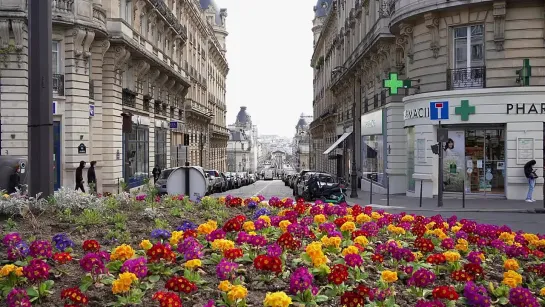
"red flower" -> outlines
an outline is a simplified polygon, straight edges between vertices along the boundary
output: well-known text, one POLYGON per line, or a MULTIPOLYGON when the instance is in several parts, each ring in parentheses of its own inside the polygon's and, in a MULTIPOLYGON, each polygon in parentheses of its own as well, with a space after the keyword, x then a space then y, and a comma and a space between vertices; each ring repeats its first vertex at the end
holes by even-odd
POLYGON ((342 218, 337 218, 334 222, 335 225, 340 228, 343 224, 347 222, 348 220, 347 218, 341 217, 342 218))
POLYGON ((460 297, 453 286, 439 286, 435 288, 434 288, 432 292, 433 297, 436 299, 444 299, 456 301, 460 297))
POLYGON ((341 304, 342 306, 351 307, 363 307, 364 305, 364 297, 361 295, 355 292, 347 291, 341 297, 341 304))
POLYGON ((419 223, 414 223, 411 229, 411 232, 418 237, 422 237, 426 233, 427 229, 424 224, 419 223))
POLYGON ((254 262, 254 266, 257 270, 268 271, 278 274, 282 272, 282 262, 280 258, 266 255, 260 255, 255 258, 254 262))
POLYGON ((308 209, 309 205, 301 202, 301 203, 298 202, 294 209, 299 215, 303 215, 306 211, 308 209))
POLYGON ((424 253, 431 252, 435 249, 435 247, 431 239, 424 238, 422 237, 418 237, 414 242, 414 246, 419 250, 424 253))
POLYGON ((284 249, 294 250, 298 250, 301 246, 302 245, 301 241, 298 240, 294 238, 292 234, 288 232, 287 232, 283 234, 278 238, 277 243, 284 249))
POLYGON ((384 257, 380 254, 375 254, 371 255, 371 260, 376 263, 382 263, 384 261, 384 257))
POLYGON ((73 259, 70 254, 71 253, 63 252, 58 252, 53 255, 53 259, 58 263, 61 264, 65 264, 73 260, 73 259))
POLYGON ((545 253, 541 251, 537 250, 533 250, 535 251, 532 251, 532 253, 535 257, 540 258, 541 258, 545 257, 545 253))
POLYGON ((366 232, 360 229, 358 229, 356 230, 351 233, 352 239, 353 241, 356 237, 361 236, 366 236, 366 232))
POLYGON ((184 240, 189 237, 192 237, 197 238, 198 234, 196 230, 191 229, 191 230, 184 231, 183 235, 182 236, 182 237, 184 240))
POLYGON ((354 290, 356 292, 360 295, 364 297, 366 297, 371 293, 371 289, 368 287, 362 284, 358 284, 354 290))
POLYGON ((442 264, 446 262, 446 257, 442 254, 434 254, 427 257, 426 261, 431 264, 442 264))
POLYGON ((163 307, 182 307, 182 303, 180 298, 176 293, 172 292, 157 291, 152 297, 152 299, 158 301, 160 305, 158 306, 163 307))
POLYGON ((66 303, 65 306, 69 306, 80 307, 88 304, 89 301, 87 295, 86 297, 78 287, 73 287, 75 288, 68 288, 61 291, 61 299, 70 301, 72 303, 66 303))
POLYGON ((230 260, 234 260, 243 256, 243 252, 242 249, 238 248, 232 248, 234 249, 229 249, 224 251, 223 253, 224 257, 230 260))
POLYGON ((168 262, 174 262, 176 257, 176 256, 172 250, 171 251, 171 246, 167 244, 155 243, 153 247, 146 251, 147 257, 148 255, 149 262, 158 262, 162 259, 166 260, 168 262))
POLYGON ((482 267, 478 264, 468 263, 464 265, 464 270, 474 278, 479 277, 477 276, 482 276, 484 271, 482 267))
POLYGON ((352 207, 352 215, 354 218, 358 216, 358 215, 363 213, 364 211, 362 207, 359 205, 357 204, 352 207))
POLYGON ((234 197, 236 198, 232 198, 230 201, 226 202, 226 206, 229 207, 237 207, 242 205, 243 203, 243 202, 242 198, 238 197, 234 197))
POLYGON ((452 271, 451 277, 456 281, 462 281, 467 282, 465 281, 470 281, 473 279, 472 276, 465 271, 463 270, 457 270, 453 272, 452 271))
POLYGON ((97 252, 99 251, 101 247, 97 240, 87 240, 85 241, 84 241, 82 245, 82 249, 87 252, 97 252))
POLYGON ((184 277, 172 277, 166 282, 165 287, 168 290, 176 292, 181 292, 187 294, 188 294, 197 290, 197 286, 184 277))
POLYGON ((241 230, 244 222, 246 219, 244 216, 240 215, 239 215, 227 221, 223 227, 223 230, 226 232, 230 232, 232 231, 237 232, 241 230))
POLYGON ((339 285, 348 279, 348 267, 345 265, 341 264, 337 264, 332 267, 330 272, 328 275, 328 281, 336 285, 339 285))

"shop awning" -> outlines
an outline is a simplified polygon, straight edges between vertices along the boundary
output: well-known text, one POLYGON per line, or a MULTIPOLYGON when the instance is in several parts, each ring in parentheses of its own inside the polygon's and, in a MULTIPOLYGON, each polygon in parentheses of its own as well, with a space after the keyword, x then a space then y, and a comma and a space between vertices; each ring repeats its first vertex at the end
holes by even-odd
POLYGON ((331 145, 327 150, 322 153, 325 155, 327 155, 328 154, 336 148, 337 148, 339 144, 345 140, 352 132, 345 132, 342 136, 338 138, 338 140, 331 145))

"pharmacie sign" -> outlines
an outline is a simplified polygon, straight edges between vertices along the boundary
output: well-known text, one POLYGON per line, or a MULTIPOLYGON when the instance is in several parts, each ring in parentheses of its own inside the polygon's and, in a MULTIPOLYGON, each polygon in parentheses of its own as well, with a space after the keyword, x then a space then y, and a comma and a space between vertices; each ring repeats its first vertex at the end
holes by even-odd
POLYGON ((429 118, 430 116, 430 108, 428 107, 421 107, 419 108, 405 109, 404 112, 404 118, 405 120, 409 119, 420 118, 429 118))
POLYGON ((506 113, 509 114, 545 114, 545 103, 517 103, 515 104, 507 104, 506 107, 506 113))

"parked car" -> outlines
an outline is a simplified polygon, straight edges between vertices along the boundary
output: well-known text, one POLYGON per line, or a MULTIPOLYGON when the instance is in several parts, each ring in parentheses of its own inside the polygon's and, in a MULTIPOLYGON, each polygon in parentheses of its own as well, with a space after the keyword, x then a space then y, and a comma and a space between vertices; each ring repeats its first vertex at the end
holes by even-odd
POLYGON ((208 173, 209 172, 204 171, 205 179, 206 177, 207 186, 207 190, 205 194, 205 195, 209 195, 213 193, 213 189, 214 181, 210 176, 208 173))
POLYGON ((301 171, 294 185, 294 196, 298 197, 302 196, 303 190, 306 183, 306 182, 311 174, 316 172, 308 170, 304 170, 302 171, 301 171))
POLYGON ((161 195, 167 194, 167 180, 170 175, 176 168, 168 168, 170 169, 166 169, 162 170, 160 174, 158 179, 155 184, 155 187, 160 195, 161 195))
POLYGON ((222 173, 222 175, 225 179, 226 183, 226 186, 227 190, 230 190, 235 188, 235 179, 232 177, 230 172, 224 172, 226 173, 222 173))
POLYGON ((212 192, 223 192, 225 188, 225 181, 224 179, 217 170, 206 170, 206 172, 209 176, 211 185, 212 185, 212 192))
POLYGON ((294 174, 290 179, 289 186, 292 189, 294 189, 295 184, 299 176, 298 174, 294 174))
POLYGON ((229 174, 232 179, 233 183, 233 188, 236 189, 240 188, 242 185, 241 180, 237 173, 235 172, 230 172, 229 174))
POLYGON ((245 186, 248 185, 248 178, 246 173, 244 172, 240 172, 236 174, 240 177, 241 181, 241 186, 245 186))
POLYGON ((256 182, 256 176, 253 174, 249 174, 248 177, 251 184, 252 182, 252 184, 256 182))

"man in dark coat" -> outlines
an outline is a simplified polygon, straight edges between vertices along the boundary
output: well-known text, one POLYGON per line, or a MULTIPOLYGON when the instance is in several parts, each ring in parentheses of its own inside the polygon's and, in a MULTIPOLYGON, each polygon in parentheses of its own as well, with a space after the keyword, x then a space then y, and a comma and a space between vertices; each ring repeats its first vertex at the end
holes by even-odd
POLYGON ((86 162, 84 161, 80 161, 80 165, 79 166, 76 170, 75 175, 75 181, 76 183, 75 190, 81 189, 82 192, 85 192, 84 186, 83 175, 83 170, 86 164, 86 162))
POLYGON ((96 161, 91 161, 90 163, 90 167, 88 170, 87 174, 88 184, 90 188, 90 192, 96 194, 97 192, 97 180, 95 170, 96 161))
POLYGON ((152 172, 154 180, 154 183, 156 183, 160 175, 161 171, 160 167, 157 165, 153 168, 152 172))
POLYGON ((16 165, 14 171, 10 176, 9 181, 9 185, 7 193, 10 194, 16 193, 18 188, 19 190, 20 188, 20 180, 19 165, 16 165))

